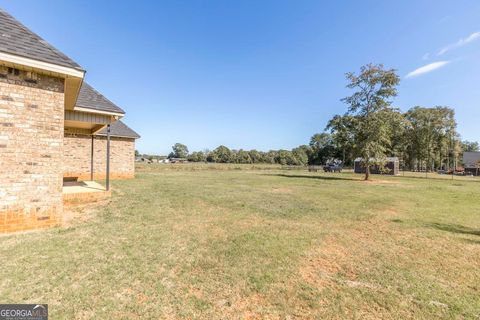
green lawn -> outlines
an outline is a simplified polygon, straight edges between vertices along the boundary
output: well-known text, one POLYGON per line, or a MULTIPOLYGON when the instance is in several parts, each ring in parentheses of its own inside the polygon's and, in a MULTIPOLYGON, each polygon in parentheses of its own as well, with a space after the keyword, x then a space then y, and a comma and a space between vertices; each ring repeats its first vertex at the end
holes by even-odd
POLYGON ((275 166, 224 166, 159 165, 138 167, 137 179, 113 182, 113 197, 107 201, 71 209, 76 213, 69 226, 45 231, 0 237, 0 302, 5 303, 48 303, 52 319, 178 318, 225 319, 331 319, 480 318, 480 181, 472 178, 438 179, 422 180, 419 176, 405 177, 375 176, 373 182, 360 181, 361 177, 350 173, 335 174, 309 173, 303 170, 280 170, 275 166))

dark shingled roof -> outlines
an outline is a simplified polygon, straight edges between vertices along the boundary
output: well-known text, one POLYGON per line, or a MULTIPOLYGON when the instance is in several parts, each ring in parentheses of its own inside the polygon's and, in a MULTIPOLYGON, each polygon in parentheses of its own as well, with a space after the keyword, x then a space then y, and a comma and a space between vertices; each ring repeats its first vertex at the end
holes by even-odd
POLYGON ((77 99, 76 106, 100 111, 112 112, 124 114, 126 113, 123 110, 110 101, 88 84, 84 81, 80 90, 79 95, 77 99))
POLYGON ((0 8, 0 52, 6 53, 32 59, 57 65, 83 70, 78 64, 52 46, 40 37, 4 11, 0 8))
MULTIPOLYGON (((138 134, 121 121, 120 120, 111 124, 110 129, 110 135, 113 137, 119 137, 132 138, 136 139, 140 138, 140 135, 138 134)), ((106 136, 107 134, 107 128, 103 129, 97 133, 97 135, 106 136)))

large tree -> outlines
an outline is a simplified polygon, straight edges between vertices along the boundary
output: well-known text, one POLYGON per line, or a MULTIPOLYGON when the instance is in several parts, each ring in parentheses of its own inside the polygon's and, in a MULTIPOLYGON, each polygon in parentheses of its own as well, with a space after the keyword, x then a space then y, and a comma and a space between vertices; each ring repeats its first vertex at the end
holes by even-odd
POLYGON ((368 65, 361 67, 359 74, 351 72, 346 74, 346 77, 349 82, 347 88, 355 90, 352 95, 341 100, 349 105, 348 115, 355 117, 358 121, 355 132, 355 139, 357 148, 362 159, 362 165, 366 168, 365 172, 365 180, 369 180, 370 168, 375 164, 379 164, 386 156, 387 150, 391 142, 389 118, 393 109, 391 106, 391 99, 397 95, 397 86, 400 80, 394 69, 384 69, 383 65, 368 64, 368 65))

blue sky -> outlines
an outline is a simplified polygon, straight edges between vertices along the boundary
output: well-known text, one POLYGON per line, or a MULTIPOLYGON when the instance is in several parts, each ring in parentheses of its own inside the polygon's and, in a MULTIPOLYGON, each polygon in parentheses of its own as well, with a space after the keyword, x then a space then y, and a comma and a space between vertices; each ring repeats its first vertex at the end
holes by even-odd
POLYGON ((308 142, 311 135, 322 131, 331 115, 344 113, 347 107, 339 100, 348 94, 344 73, 358 70, 361 65, 373 62, 397 69, 402 79, 395 105, 404 110, 416 105, 428 106, 445 105, 455 108, 460 132, 465 139, 480 140, 480 0, 385 1, 266 1, 74 1, 0 0, 0 6, 88 70, 86 80, 128 113, 124 121, 142 135, 136 146, 141 152, 167 154, 175 142, 183 142, 191 150, 212 149, 221 144, 234 148, 267 150, 283 148, 289 149, 308 142))

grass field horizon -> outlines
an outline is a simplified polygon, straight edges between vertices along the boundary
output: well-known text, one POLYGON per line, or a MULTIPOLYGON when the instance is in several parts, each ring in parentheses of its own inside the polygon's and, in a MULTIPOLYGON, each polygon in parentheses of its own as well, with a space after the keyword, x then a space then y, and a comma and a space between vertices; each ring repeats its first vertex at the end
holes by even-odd
POLYGON ((283 170, 277 166, 237 165, 188 165, 138 165, 136 179, 113 182, 113 198, 104 201, 70 208, 74 217, 67 226, 55 229, 0 237, 0 254, 3 264, 0 274, 0 299, 5 303, 49 303, 51 318, 101 319, 105 318, 262 319, 336 319, 353 318, 372 319, 479 318, 480 314, 480 212, 479 204, 480 184, 479 178, 428 176, 440 179, 421 179, 417 173, 404 176, 372 176, 373 181, 362 181, 362 176, 347 172, 339 174, 310 173, 305 170, 283 170))

